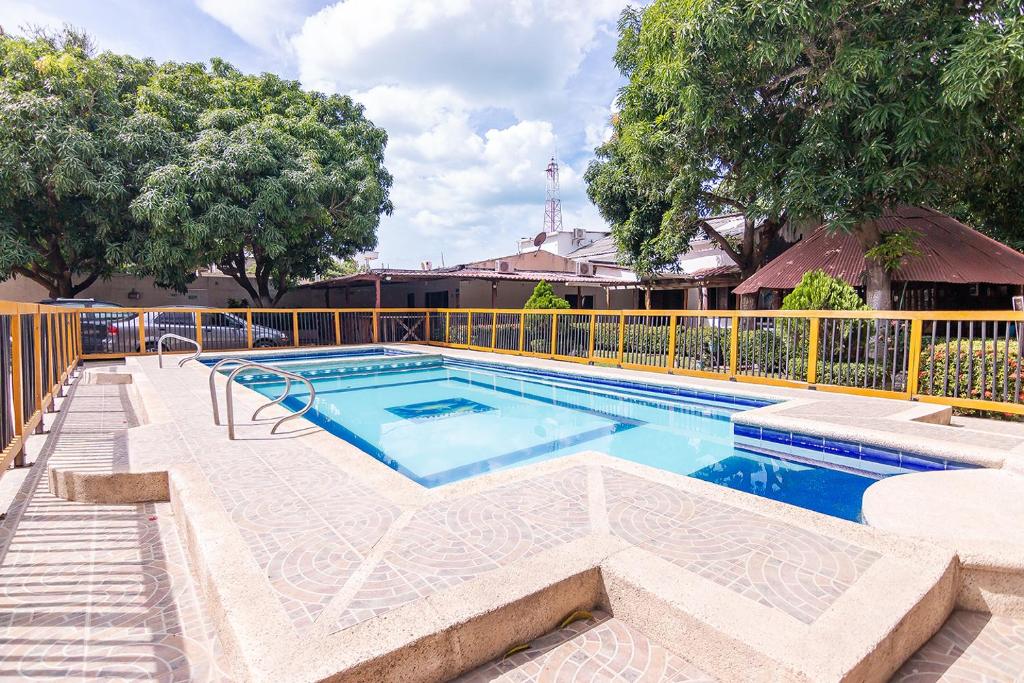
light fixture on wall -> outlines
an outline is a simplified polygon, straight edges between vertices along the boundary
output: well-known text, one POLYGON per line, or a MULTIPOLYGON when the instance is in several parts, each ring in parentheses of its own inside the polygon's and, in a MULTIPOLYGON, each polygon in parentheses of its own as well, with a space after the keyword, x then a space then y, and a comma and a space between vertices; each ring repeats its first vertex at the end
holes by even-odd
POLYGON ((134 287, 127 293, 127 298, 131 300, 137 300, 141 299, 141 292, 137 291, 134 287))

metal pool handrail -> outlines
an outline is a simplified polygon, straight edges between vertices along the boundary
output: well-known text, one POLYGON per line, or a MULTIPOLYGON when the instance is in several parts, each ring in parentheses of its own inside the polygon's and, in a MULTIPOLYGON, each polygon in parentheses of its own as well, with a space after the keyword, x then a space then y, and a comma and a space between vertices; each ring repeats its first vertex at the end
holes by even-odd
MULTIPOLYGON (((230 363, 236 363, 242 366, 259 368, 274 372, 273 368, 248 359, 228 357, 217 361, 212 367, 209 376, 209 386, 213 418, 214 424, 220 426, 219 408, 219 404, 216 393, 216 386, 215 381, 219 369, 223 366, 230 363)), ((284 392, 281 396, 267 404, 258 408, 250 419, 255 420, 257 415, 265 408, 283 401, 290 391, 292 381, 290 377, 285 377, 286 386, 284 392)))
POLYGON ((188 361, 197 359, 201 354, 203 350, 201 344, 195 340, 179 335, 172 333, 166 333, 159 338, 157 343, 158 363, 159 367, 163 369, 163 343, 165 339, 175 339, 190 343, 196 347, 196 353, 179 361, 178 367, 182 367, 188 361))
POLYGON ((309 398, 305 406, 300 410, 277 420, 271 430, 271 434, 275 434, 280 425, 289 420, 303 416, 314 406, 316 398, 315 388, 310 380, 298 374, 289 372, 273 367, 250 361, 244 363, 230 372, 227 379, 226 404, 228 435, 230 440, 234 440, 235 436, 234 429, 234 417, 232 392, 235 376, 244 370, 254 368, 260 369, 280 376, 286 380, 287 386, 285 393, 270 403, 259 408, 254 415, 267 406, 281 402, 287 395, 291 385, 289 380, 296 380, 305 384, 309 390, 309 398))

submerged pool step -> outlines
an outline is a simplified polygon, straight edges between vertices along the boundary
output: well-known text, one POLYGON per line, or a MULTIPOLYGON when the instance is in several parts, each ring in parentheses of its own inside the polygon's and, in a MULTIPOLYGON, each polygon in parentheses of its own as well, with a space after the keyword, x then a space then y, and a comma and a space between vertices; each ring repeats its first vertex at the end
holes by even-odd
MULTIPOLYGON (((443 357, 435 354, 412 354, 401 356, 365 356, 354 359, 321 360, 313 362, 306 360, 273 363, 275 367, 279 367, 312 379, 349 376, 414 369, 424 369, 443 366, 443 357)), ((251 372, 244 371, 236 378, 243 384, 250 384, 268 381, 282 382, 279 375, 264 373, 255 370, 251 372)))

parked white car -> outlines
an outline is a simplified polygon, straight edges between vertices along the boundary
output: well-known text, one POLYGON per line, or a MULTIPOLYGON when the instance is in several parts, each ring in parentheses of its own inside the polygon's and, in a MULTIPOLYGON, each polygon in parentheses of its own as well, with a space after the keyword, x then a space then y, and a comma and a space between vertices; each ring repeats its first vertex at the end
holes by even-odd
MULTIPOLYGON (((247 322, 244 317, 222 312, 203 312, 201 316, 203 349, 238 349, 247 347, 249 338, 247 322)), ((195 314, 191 311, 167 309, 144 313, 145 349, 151 351, 156 349, 157 342, 162 335, 171 333, 194 339, 196 335, 195 314)), ((108 325, 106 342, 108 352, 139 351, 138 316, 108 325)), ((290 336, 279 330, 262 325, 252 324, 252 346, 261 348, 289 345, 291 341, 290 336)), ((187 348, 187 344, 178 340, 170 339, 164 342, 164 348, 170 350, 187 348)))

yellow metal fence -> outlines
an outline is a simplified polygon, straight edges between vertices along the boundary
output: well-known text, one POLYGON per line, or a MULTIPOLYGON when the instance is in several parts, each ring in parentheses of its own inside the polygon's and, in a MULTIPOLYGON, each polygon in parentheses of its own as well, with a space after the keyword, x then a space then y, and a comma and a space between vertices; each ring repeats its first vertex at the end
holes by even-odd
MULTIPOLYGON (((1024 414, 1020 364, 1024 314, 1012 312, 662 311, 532 311, 501 309, 90 309, 78 311, 84 358, 104 358, 153 353, 158 336, 170 332, 200 341, 205 350, 411 342, 750 383, 919 400, 952 405, 962 409, 1024 414)), ((184 344, 170 349, 188 351, 184 344)))
POLYGON ((42 429, 43 413, 50 410, 81 358, 81 334, 78 315, 67 308, 0 301, 0 405, 0 476, 9 466, 23 464, 25 436, 42 429))

